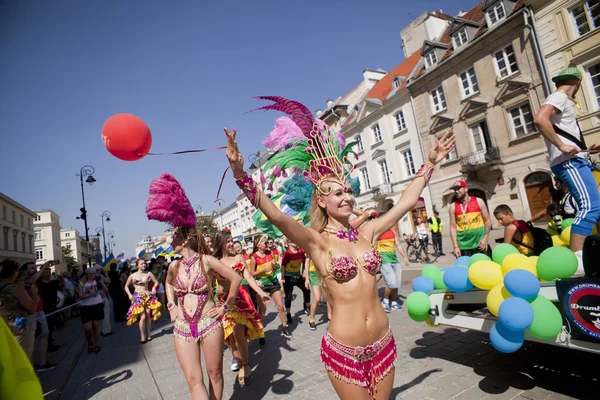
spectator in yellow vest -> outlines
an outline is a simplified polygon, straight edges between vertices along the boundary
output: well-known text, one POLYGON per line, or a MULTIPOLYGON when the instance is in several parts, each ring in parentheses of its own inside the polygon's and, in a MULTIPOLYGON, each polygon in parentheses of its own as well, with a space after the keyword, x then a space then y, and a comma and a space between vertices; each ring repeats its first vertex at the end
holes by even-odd
POLYGON ((428 219, 429 228, 432 235, 432 240, 434 248, 438 250, 438 255, 445 256, 444 252, 443 254, 442 243, 443 221, 439 217, 439 211, 434 209, 434 216, 428 219))

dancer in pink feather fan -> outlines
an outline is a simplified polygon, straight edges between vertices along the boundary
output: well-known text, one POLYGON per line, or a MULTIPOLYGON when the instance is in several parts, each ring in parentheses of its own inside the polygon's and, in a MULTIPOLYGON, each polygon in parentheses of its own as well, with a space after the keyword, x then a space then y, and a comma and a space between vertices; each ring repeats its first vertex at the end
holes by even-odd
POLYGON ((277 152, 264 166, 263 172, 271 172, 273 180, 283 171, 292 169, 303 174, 314 186, 310 216, 310 228, 305 227, 276 207, 244 170, 244 161, 235 140, 236 130, 231 133, 225 129, 228 141, 227 155, 237 184, 253 205, 257 208, 291 241, 297 244, 310 255, 317 269, 327 284, 329 296, 334 305, 330 324, 322 340, 321 357, 330 380, 340 399, 348 400, 389 399, 393 385, 396 357, 396 347, 387 316, 378 299, 376 276, 383 262, 375 244, 377 239, 396 224, 417 202, 422 191, 432 175, 436 164, 443 160, 454 145, 455 138, 447 133, 435 143, 428 155, 428 161, 423 164, 397 203, 384 216, 366 223, 357 230, 349 223, 355 201, 348 177, 354 166, 347 160, 355 143, 346 144, 343 137, 315 118, 303 104, 280 97, 270 96, 259 99, 273 100, 275 104, 259 108, 282 111, 292 118, 281 117, 269 140, 270 144, 277 152))
POLYGON ((210 255, 201 232, 196 225, 196 215, 179 182, 171 175, 163 173, 160 177, 152 181, 146 209, 147 218, 168 223, 175 229, 171 244, 175 253, 181 255, 181 259, 170 263, 166 281, 167 307, 174 322, 174 345, 178 360, 183 371, 193 400, 222 399, 224 383, 223 376, 223 356, 224 336, 221 319, 233 306, 241 281, 240 276, 233 270, 210 255), (228 296, 217 305, 212 297, 215 274, 230 282, 228 296), (204 382, 201 361, 201 352, 204 352, 207 372, 210 381, 208 391, 204 382))

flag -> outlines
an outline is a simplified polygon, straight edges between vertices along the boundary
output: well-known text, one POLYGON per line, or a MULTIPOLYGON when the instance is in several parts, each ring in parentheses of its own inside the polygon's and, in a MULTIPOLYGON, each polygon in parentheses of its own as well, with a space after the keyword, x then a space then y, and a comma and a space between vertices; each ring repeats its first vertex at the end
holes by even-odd
POLYGON ((140 251, 137 257, 138 258, 146 258, 146 256, 145 249, 144 249, 140 251))
POLYGON ((162 251, 160 255, 161 255, 168 259, 173 257, 174 255, 174 250, 172 246, 169 246, 168 248, 162 251))
POLYGON ((109 257, 104 261, 103 266, 103 270, 109 270, 111 265, 113 264, 117 265, 117 261, 112 253, 110 253, 109 257))
MULTIPOLYGON (((252 217, 255 224, 263 233, 272 238, 278 238, 283 236, 280 230, 272 224, 260 210, 258 210, 252 217)), ((307 214, 305 211, 297 212, 287 205, 282 204, 282 200, 292 196, 285 194, 279 194, 271 199, 274 205, 284 213, 290 216, 295 220, 301 222, 305 218, 307 214)))
POLYGON ((124 258, 124 252, 120 253, 117 257, 116 256, 117 260, 119 260, 124 258))
POLYGON ((242 247, 245 247, 246 245, 246 243, 243 235, 241 235, 233 239, 236 241, 240 242, 240 245, 241 243, 242 247))
POLYGON ((159 256, 163 251, 163 247, 161 245, 159 248, 155 250, 154 255, 155 258, 159 256))

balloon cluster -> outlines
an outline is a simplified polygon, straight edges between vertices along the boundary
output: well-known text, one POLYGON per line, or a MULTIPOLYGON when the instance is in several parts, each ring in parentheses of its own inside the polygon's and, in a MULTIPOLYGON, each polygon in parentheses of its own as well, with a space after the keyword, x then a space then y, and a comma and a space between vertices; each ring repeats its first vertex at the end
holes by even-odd
MULTIPOLYGON (((569 247, 570 243, 571 227, 574 220, 573 218, 569 218, 562 221, 561 225, 562 231, 559 233, 554 227, 549 227, 545 230, 552 236, 553 246, 569 247)), ((598 233, 595 224, 592 233, 593 235, 598 233)))
POLYGON ((428 293, 435 289, 440 290, 446 289, 456 292, 464 292, 475 287, 487 291, 486 305, 490 313, 498 317, 490 331, 490 339, 493 346, 498 350, 505 353, 515 352, 523 345, 526 331, 534 337, 545 340, 554 339, 562 330, 562 316, 556 306, 540 293, 541 282, 548 282, 571 277, 578 269, 578 260, 572 251, 562 245, 548 248, 539 256, 528 257, 519 253, 515 247, 509 244, 499 244, 494 248, 491 260, 486 254, 476 254, 470 257, 463 256, 457 259, 454 265, 440 269, 431 264, 424 266, 421 276, 414 280, 412 287, 414 291, 407 297, 406 304, 410 318, 417 322, 428 321, 431 304, 428 293))

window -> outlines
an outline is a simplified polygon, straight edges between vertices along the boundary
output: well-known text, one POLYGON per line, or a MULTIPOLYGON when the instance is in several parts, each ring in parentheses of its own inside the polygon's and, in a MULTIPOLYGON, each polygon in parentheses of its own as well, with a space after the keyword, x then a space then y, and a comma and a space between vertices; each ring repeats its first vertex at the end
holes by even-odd
POLYGON ((529 104, 525 104, 514 108, 509 111, 513 124, 513 128, 515 133, 517 137, 521 137, 536 131, 533 120, 534 120, 529 104))
POLYGON ((600 24, 600 1, 596 0, 590 0, 583 3, 571 11, 577 31, 580 36, 587 34, 589 32, 598 28, 600 24))
POLYGON ((396 119, 398 130, 398 131, 402 131, 406 129, 406 122, 404 116, 403 111, 399 111, 396 115, 396 119))
POLYGON ((33 233, 35 233, 35 240, 43 240, 43 237, 42 230, 37 230, 33 233))
POLYGON ((487 15, 489 19, 490 23, 490 26, 493 25, 504 18, 506 16, 503 3, 502 1, 499 1, 492 7, 487 11, 487 15))
POLYGON ((594 91, 598 104, 599 108, 600 106, 600 64, 598 64, 591 66, 588 70, 592 83, 592 84, 594 91))
POLYGON ((457 146, 455 145, 453 149, 450 151, 446 157, 446 159, 447 161, 454 160, 458 158, 457 146))
POLYGON ((5 206, 3 206, 3 219, 6 220, 7 220, 7 207, 5 206))
POLYGON ((496 65, 500 78, 504 78, 513 74, 519 71, 514 52, 512 45, 509 46, 498 52, 494 56, 496 65))
POLYGON ((36 249, 35 252, 36 260, 43 260, 44 258, 43 253, 43 249, 36 249))
POLYGON ((470 128, 473 140, 474 149, 476 152, 479 151, 485 150, 486 147, 484 137, 484 131, 483 133, 481 124, 476 124, 478 125, 471 126, 471 128, 470 128))
POLYGON ((357 138, 356 138, 358 150, 360 152, 364 150, 362 139, 360 135, 357 135, 357 138))
POLYGON ((71 249, 71 243, 67 243, 66 246, 66 248, 71 249))
POLYGON ((375 141, 375 143, 382 141, 382 137, 380 129, 379 124, 377 124, 373 126, 372 129, 374 135, 375 141))
POLYGON ((68 231, 66 234, 65 232, 65 237, 70 237, 70 233, 68 231))
POLYGON ((462 46, 468 42, 468 36, 467 31, 465 27, 463 27, 457 32, 453 35, 453 39, 455 48, 458 48, 462 46))
POLYGON ((460 74, 460 78, 462 83, 463 96, 465 97, 470 96, 480 91, 479 89, 477 80, 473 66, 466 71, 460 74))
POLYGON ((407 150, 402 151, 402 154, 406 168, 407 176, 411 176, 415 174, 417 172, 416 171, 413 158, 411 149, 407 149, 407 150))
POLYGON ((364 186, 369 190, 371 189, 371 185, 367 168, 360 169, 363 180, 364 186))
POLYGON ((23 227, 25 227, 24 220, 24 215, 21 214, 20 217, 20 225, 23 227))
POLYGON ((393 80, 393 86, 396 90, 400 85, 400 83, 401 83, 399 78, 397 77, 396 76, 393 80))
POLYGON ((12 213, 12 221, 15 225, 17 223, 16 218, 16 211, 13 210, 12 213))
POLYGON ((33 220, 35 221, 39 221, 37 222, 41 221, 41 217, 40 215, 36 215, 35 219, 33 220))
POLYGON ((9 238, 8 233, 9 235, 9 229, 8 227, 4 227, 4 249, 7 250, 9 249, 9 238))
POLYGON ((387 162, 388 161, 384 159, 379 163, 382 177, 384 183, 390 183, 390 174, 387 162))
POLYGON ((425 69, 430 68, 436 64, 437 62, 437 56, 435 52, 435 50, 432 50, 425 54, 425 69))
POLYGON ((26 250, 26 245, 25 238, 25 234, 22 234, 22 250, 25 254, 26 250))
POLYGON ((443 90, 444 89, 440 86, 432 91, 431 94, 432 99, 435 113, 445 110, 447 107, 445 98, 443 90))
POLYGON ((13 249, 14 251, 18 251, 18 240, 17 238, 18 232, 19 231, 15 230, 13 232, 14 237, 13 240, 13 249))

